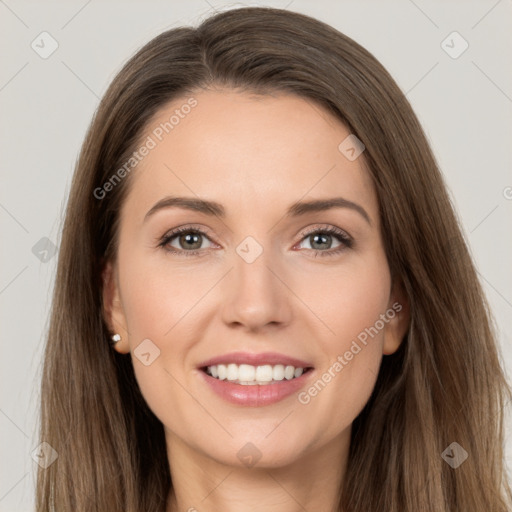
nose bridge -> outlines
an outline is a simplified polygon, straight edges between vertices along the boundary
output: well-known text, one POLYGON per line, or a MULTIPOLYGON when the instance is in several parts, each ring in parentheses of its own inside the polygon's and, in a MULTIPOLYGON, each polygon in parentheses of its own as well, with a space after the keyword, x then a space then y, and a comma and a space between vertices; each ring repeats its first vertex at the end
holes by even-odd
POLYGON ((270 322, 280 323, 286 320, 288 309, 286 287, 276 275, 280 266, 270 244, 270 237, 264 237, 246 236, 235 248, 233 263, 233 269, 230 273, 229 297, 226 306, 225 312, 226 316, 225 321, 242 323, 253 328, 264 325, 270 322))
POLYGON ((260 235, 257 240, 254 236, 248 236, 239 243, 235 250, 236 255, 234 263, 234 276, 238 293, 243 293, 250 292, 254 297, 261 294, 268 295, 273 295, 274 289, 276 287, 275 278, 269 269, 275 261, 275 256, 270 245, 270 237, 264 237, 260 235))

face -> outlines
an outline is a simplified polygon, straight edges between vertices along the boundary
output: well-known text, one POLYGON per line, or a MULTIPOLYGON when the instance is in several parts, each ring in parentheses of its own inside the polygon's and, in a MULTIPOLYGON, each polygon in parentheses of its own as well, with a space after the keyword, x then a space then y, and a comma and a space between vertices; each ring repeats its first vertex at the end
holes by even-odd
POLYGON ((376 193, 363 164, 364 152, 354 160, 337 147, 351 134, 342 123, 312 102, 292 95, 258 96, 225 90, 199 92, 190 98, 177 100, 156 115, 143 137, 150 149, 126 179, 131 180, 129 193, 122 207, 117 260, 104 271, 105 314, 112 329, 123 337, 114 349, 131 355, 138 384, 149 407, 164 425, 169 446, 185 446, 192 452, 225 464, 241 466, 247 453, 260 457, 259 466, 275 467, 299 461, 346 434, 372 392, 383 355, 396 351, 406 331, 408 319, 406 299, 392 283, 383 245, 376 193), (337 205, 326 209, 296 205, 323 200, 338 200, 337 205), (197 204, 166 201, 170 197, 185 197, 197 204), (210 210, 196 206, 200 200, 216 203, 210 210), (221 363, 226 363, 227 379, 220 381, 221 363), (207 375, 203 367, 210 366, 217 378, 207 375), (171 129, 162 129, 174 113, 171 129), (255 377, 262 383, 242 385, 255 377))

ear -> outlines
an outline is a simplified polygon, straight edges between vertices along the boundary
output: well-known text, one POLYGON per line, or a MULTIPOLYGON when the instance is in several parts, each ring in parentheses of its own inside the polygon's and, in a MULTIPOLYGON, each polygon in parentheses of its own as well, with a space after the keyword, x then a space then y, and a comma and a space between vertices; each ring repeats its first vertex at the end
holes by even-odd
POLYGON ((385 326, 384 333, 383 354, 388 355, 393 354, 400 346, 408 330, 410 321, 410 310, 408 297, 401 282, 395 281, 393 285, 386 315, 389 319, 385 326))
POLYGON ((102 314, 105 321, 111 334, 119 333, 122 339, 112 346, 116 351, 122 354, 126 354, 130 352, 128 340, 128 333, 125 315, 122 306, 120 297, 118 280, 116 268, 111 262, 107 262, 102 273, 102 280, 103 284, 102 295, 103 302, 102 309, 102 314))

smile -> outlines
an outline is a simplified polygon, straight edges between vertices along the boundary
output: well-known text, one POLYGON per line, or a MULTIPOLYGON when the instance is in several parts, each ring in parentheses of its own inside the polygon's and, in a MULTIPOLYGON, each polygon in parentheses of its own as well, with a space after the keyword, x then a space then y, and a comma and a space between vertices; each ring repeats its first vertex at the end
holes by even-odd
POLYGON ((309 368, 295 367, 291 365, 284 365, 280 364, 255 366, 247 364, 238 365, 234 363, 226 364, 222 364, 209 366, 204 370, 207 374, 216 379, 221 381, 225 380, 240 385, 268 385, 275 384, 284 380, 288 381, 294 379, 299 378, 304 372, 309 370, 309 368))
POLYGON ((198 373, 209 390, 226 402, 240 406, 251 407, 261 407, 271 405, 281 401, 292 395, 300 392, 311 380, 316 372, 311 366, 306 368, 280 365, 264 365, 260 366, 229 364, 225 365, 213 365, 199 369, 198 373), (233 380, 227 379, 228 373, 233 380), (275 374, 278 379, 273 379, 275 374), (217 376, 212 375, 216 372, 217 376))

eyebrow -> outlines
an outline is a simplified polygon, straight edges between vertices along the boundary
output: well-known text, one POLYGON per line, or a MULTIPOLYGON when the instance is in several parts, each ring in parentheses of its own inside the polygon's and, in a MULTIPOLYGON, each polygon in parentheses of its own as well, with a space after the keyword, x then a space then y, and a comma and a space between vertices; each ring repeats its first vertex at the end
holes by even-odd
MULTIPOLYGON (((146 214, 144 218, 144 222, 159 210, 167 208, 176 207, 198 212, 212 216, 217 216, 223 219, 226 217, 226 210, 220 203, 213 201, 190 197, 176 196, 167 196, 156 203, 146 214)), ((291 205, 287 210, 285 216, 295 218, 310 213, 326 211, 335 208, 347 208, 357 212, 365 219, 368 224, 372 225, 369 215, 363 207, 356 203, 341 197, 333 197, 324 199, 304 201, 299 201, 291 205)))

